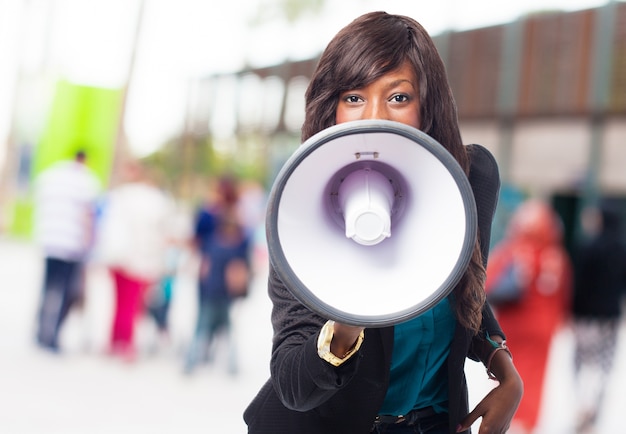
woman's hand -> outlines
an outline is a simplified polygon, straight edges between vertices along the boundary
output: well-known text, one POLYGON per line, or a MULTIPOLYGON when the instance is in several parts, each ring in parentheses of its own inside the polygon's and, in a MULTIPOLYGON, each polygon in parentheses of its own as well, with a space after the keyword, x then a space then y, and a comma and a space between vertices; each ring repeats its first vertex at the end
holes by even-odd
POLYGON ((351 326, 335 322, 334 327, 334 332, 330 347, 331 351, 336 357, 343 358, 343 355, 353 348, 360 334, 365 329, 362 327, 351 326))
POLYGON ((494 356, 491 365, 491 370, 498 380, 500 384, 490 391, 483 399, 463 420, 457 429, 457 432, 462 432, 466 430, 481 416, 482 418, 478 434, 504 434, 508 429, 515 413, 522 398, 523 392, 523 383, 519 374, 515 368, 509 355, 504 351, 498 351, 494 356))

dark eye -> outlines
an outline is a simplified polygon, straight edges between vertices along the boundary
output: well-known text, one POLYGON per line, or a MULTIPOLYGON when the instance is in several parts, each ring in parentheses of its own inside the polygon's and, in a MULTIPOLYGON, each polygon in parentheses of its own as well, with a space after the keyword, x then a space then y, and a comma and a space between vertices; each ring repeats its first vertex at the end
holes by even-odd
POLYGON ((360 101, 360 99, 358 96, 352 95, 348 95, 350 96, 345 97, 345 101, 349 103, 356 103, 360 101))
POLYGON ((392 97, 392 101, 397 102, 407 102, 409 99, 407 95, 401 94, 397 94, 392 97))

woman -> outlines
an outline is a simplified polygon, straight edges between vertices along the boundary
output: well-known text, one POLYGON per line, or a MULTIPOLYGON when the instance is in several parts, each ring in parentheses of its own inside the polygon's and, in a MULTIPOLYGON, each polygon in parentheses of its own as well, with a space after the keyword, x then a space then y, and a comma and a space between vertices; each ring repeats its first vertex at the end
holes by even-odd
POLYGON ((160 280, 165 272, 165 259, 169 241, 169 230, 172 222, 174 207, 172 200, 158 186, 146 167, 137 162, 130 162, 124 168, 124 182, 110 191, 106 201, 101 223, 99 237, 99 258, 109 269, 113 280, 115 292, 115 304, 112 322, 110 342, 110 353, 115 356, 119 356, 128 361, 135 361, 137 354, 135 334, 138 319, 144 312, 144 299, 148 290, 160 280))
POLYGON ((269 292, 274 306, 272 316, 274 332, 270 379, 243 415, 251 433, 322 433, 417 432, 442 433, 467 432, 474 421, 482 417, 480 433, 505 433, 522 394, 522 383, 503 344, 504 335, 486 304, 482 285, 490 230, 499 184, 497 167, 491 155, 482 147, 465 148, 461 141, 454 102, 446 77, 444 66, 430 37, 418 23, 407 17, 375 12, 358 18, 338 33, 323 54, 306 92, 306 115, 302 136, 303 141, 333 124, 362 119, 385 119, 404 123, 420 129, 442 143, 468 173, 477 201, 481 243, 477 242, 470 265, 452 295, 427 312, 411 320, 393 327, 366 329, 329 322, 308 310, 295 299, 274 271, 270 269, 269 292), (468 410, 464 363, 467 356, 485 363, 490 373, 500 382, 470 414, 468 410), (329 351, 322 347, 329 342, 329 351))
POLYGON ((571 293, 572 269, 568 255, 563 245, 562 226, 557 214, 548 203, 538 199, 530 199, 520 205, 515 211, 508 225, 506 238, 495 247, 490 258, 485 287, 488 297, 494 307, 499 321, 507 331, 508 342, 516 355, 516 366, 524 379, 525 393, 512 424, 518 433, 532 433, 536 427, 541 406, 548 360, 553 338, 563 325, 567 314, 569 297, 571 293), (515 281, 520 293, 512 300, 493 298, 506 269, 513 270, 510 281, 515 281))

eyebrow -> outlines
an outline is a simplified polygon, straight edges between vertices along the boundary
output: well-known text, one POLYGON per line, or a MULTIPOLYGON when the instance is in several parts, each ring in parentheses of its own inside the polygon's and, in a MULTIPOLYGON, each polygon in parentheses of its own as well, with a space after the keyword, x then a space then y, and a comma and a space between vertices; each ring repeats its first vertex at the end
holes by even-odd
POLYGON ((400 78, 389 83, 385 86, 385 88, 390 89, 396 87, 405 82, 409 83, 414 90, 415 88, 413 81, 409 79, 404 78, 400 78))
MULTIPOLYGON (((394 80, 384 86, 386 90, 396 87, 405 82, 409 83, 413 90, 417 90, 418 88, 414 86, 414 82, 410 79, 404 78, 400 78, 395 80, 394 80)), ((361 90, 368 86, 363 86, 363 87, 351 89, 346 90, 341 92, 340 95, 342 95, 361 90)))

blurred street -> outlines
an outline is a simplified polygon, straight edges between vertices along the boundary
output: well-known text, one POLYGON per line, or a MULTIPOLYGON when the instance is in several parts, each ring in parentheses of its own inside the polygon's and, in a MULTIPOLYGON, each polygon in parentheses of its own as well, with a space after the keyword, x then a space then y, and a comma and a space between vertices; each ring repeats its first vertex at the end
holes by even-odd
MULTIPOLYGON (((34 320, 39 299, 41 263, 37 250, 29 243, 1 240, 0 245, 2 299, 0 303, 0 324, 2 348, 0 362, 0 433, 9 434, 164 433, 245 433, 242 411, 269 375, 268 363, 271 343, 270 304, 263 292, 255 289, 249 297, 234 308, 240 367, 239 376, 227 375, 225 351, 219 351, 214 364, 200 367, 190 377, 182 374, 183 353, 195 324, 195 285, 191 274, 180 277, 171 314, 172 345, 159 347, 153 324, 147 318, 140 326, 138 332, 139 357, 132 364, 106 356, 113 293, 105 270, 91 270, 88 281, 84 308, 71 313, 63 329, 62 346, 65 350, 60 356, 38 350, 33 341, 34 320)), ((259 276, 259 281, 265 281, 265 276, 259 276)))
MULTIPOLYGON (((112 293, 106 272, 96 269, 90 270, 85 305, 73 312, 66 323, 62 340, 63 354, 55 355, 40 351, 33 343, 33 328, 39 293, 41 262, 36 249, 29 243, 0 239, 1 282, 0 325, 2 347, 0 365, 0 433, 9 434, 187 433, 242 433, 246 430, 242 418, 243 410, 269 375, 268 363, 271 345, 270 304, 265 291, 265 274, 259 272, 252 294, 234 308, 235 336, 240 364, 239 375, 227 375, 225 351, 219 351, 213 364, 202 367, 189 377, 182 374, 182 354, 191 334, 195 318, 195 286, 192 272, 182 274, 178 280, 171 315, 171 343, 164 346, 158 342, 153 324, 147 318, 139 328, 139 357, 132 363, 110 358, 106 353, 112 293)), ((567 330, 560 334, 554 345, 542 421, 542 434, 572 434, 571 389, 571 338, 567 330)), ((620 393, 626 386, 625 347, 622 333, 618 349, 615 373, 598 433, 622 432, 620 393)), ((489 390, 490 385, 481 364, 467 362, 471 406, 489 390)))

